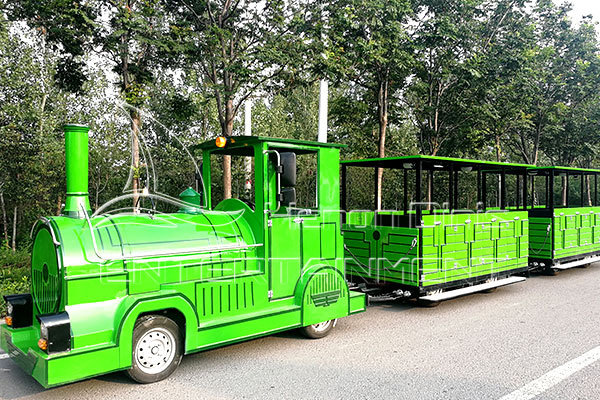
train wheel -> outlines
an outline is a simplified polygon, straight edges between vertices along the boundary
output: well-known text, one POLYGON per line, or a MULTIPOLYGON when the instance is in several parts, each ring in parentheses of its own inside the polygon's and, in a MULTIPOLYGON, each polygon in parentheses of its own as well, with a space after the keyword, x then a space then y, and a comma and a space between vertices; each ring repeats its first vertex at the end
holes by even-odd
POLYGON ((428 308, 433 308, 438 306, 441 302, 439 301, 434 301, 418 299, 417 298, 416 303, 419 307, 428 308))
POLYGON ((132 379, 140 383, 153 383, 164 379, 171 375, 178 366, 182 358, 183 352, 182 340, 178 325, 170 319, 162 316, 150 315, 142 318, 137 321, 133 332, 133 351, 132 368, 126 372, 132 379))
POLYGON ((311 325, 301 328, 302 333, 307 337, 313 339, 317 339, 322 338, 328 335, 334 327, 337 320, 329 320, 324 322, 311 325))
MULTIPOLYGON (((492 293, 496 291, 497 287, 495 287, 483 291, 483 293, 488 293, 486 294, 492 293)), ((499 279, 497 278, 492 278, 488 280, 487 279, 486 283, 490 283, 495 282, 499 279)))

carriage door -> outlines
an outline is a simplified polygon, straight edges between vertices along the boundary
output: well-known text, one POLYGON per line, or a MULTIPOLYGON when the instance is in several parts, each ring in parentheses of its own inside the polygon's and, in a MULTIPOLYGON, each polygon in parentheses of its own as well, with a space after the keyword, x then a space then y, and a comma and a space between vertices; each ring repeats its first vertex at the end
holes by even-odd
POLYGON ((296 284, 300 276, 302 267, 301 262, 302 258, 301 253, 301 248, 302 218, 292 215, 280 215, 272 217, 269 221, 270 256, 269 297, 270 301, 293 296, 296 284))

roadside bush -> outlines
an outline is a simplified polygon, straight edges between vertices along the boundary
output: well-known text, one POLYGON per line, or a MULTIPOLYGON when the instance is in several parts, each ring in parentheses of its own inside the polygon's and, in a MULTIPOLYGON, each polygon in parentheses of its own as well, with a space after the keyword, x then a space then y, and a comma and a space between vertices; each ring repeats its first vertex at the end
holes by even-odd
POLYGON ((6 308, 3 296, 11 294, 27 293, 30 289, 30 255, 25 251, 21 251, 13 252, 10 250, 1 249, 0 252, 0 317, 6 316, 6 308))

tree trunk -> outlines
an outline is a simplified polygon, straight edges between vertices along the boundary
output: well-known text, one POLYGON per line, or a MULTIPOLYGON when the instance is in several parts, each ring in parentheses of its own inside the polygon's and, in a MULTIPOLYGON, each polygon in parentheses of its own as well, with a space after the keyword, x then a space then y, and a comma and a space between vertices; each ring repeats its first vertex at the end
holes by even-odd
MULTIPOLYGON (((232 197, 232 188, 231 190, 232 183, 231 156, 223 156, 223 199, 228 199, 232 197)), ((223 136, 228 137, 232 136, 233 127, 234 113, 233 100, 229 99, 226 103, 225 112, 225 123, 223 127, 223 136)))
MULTIPOLYGON (((381 158, 385 157, 385 144, 388 121, 388 87, 389 83, 386 76, 386 79, 379 84, 378 99, 379 141, 378 139, 378 157, 381 158)), ((376 210, 381 210, 382 206, 382 201, 383 169, 378 167, 377 172, 377 179, 376 210)))
POLYGON ((57 201, 57 208, 56 215, 59 216, 62 210, 62 195, 59 195, 57 201))
POLYGON ((0 206, 2 211, 3 225, 4 244, 7 248, 9 243, 8 234, 8 226, 6 208, 4 199, 3 192, 0 192, 0 206))
POLYGON ((500 139, 500 135, 495 135, 496 141, 496 156, 497 162, 501 162, 501 148, 500 139))
POLYGON ((13 220, 12 240, 12 249, 14 253, 16 250, 16 244, 17 228, 18 208, 17 206, 14 207, 13 220))
POLYGON ((139 202, 140 180, 140 164, 139 141, 139 131, 141 124, 141 116, 138 111, 130 111, 132 134, 132 158, 133 178, 132 183, 134 212, 139 212, 139 202))

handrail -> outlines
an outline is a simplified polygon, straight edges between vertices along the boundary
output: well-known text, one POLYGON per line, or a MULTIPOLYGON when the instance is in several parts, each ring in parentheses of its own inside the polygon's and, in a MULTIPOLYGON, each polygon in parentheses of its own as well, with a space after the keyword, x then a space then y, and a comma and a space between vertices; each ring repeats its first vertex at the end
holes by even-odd
MULTIPOLYGON (((277 167, 275 170, 276 172, 277 182, 276 195, 277 207, 274 213, 276 213, 280 210, 281 204, 280 200, 279 199, 279 195, 281 192, 281 174, 277 171, 277 167)), ((280 154, 277 150, 271 149, 263 151, 266 153, 275 153, 277 157, 277 166, 278 168, 281 164, 281 158, 280 154)))
POLYGON ((51 224, 49 219, 45 217, 39 217, 37 222, 33 224, 30 234, 30 238, 33 239, 33 234, 35 229, 37 225, 40 221, 48 227, 52 237, 53 243, 56 246, 60 246, 61 244, 56 237, 54 230, 51 224))

